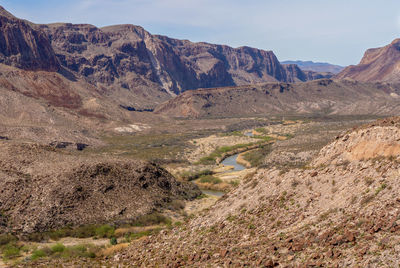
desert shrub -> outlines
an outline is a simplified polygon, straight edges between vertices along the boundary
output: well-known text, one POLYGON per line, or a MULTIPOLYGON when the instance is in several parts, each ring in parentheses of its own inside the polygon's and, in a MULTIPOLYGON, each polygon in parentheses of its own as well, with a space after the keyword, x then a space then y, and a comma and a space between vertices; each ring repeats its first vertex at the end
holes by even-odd
POLYGON ((31 260, 36 260, 40 258, 46 257, 47 255, 47 254, 43 249, 39 249, 34 251, 33 252, 31 256, 31 260))
POLYGON ((20 254, 20 248, 14 243, 8 243, 2 250, 2 251, 4 258, 9 259, 15 258, 19 256, 20 254))
POLYGON ((110 242, 111 245, 116 245, 118 242, 116 237, 111 237, 110 242))
POLYGON ((388 186, 387 185, 386 183, 382 183, 379 187, 377 190, 376 188, 375 195, 377 195, 388 186))
POLYGON ((8 234, 0 234, 0 246, 9 244, 11 242, 17 241, 17 238, 12 235, 8 234))
POLYGON ((206 183, 217 184, 222 183, 222 180, 219 178, 209 175, 208 176, 204 176, 200 178, 200 182, 202 183, 206 183))
POLYGON ((57 241, 63 237, 72 236, 71 233, 71 229, 67 228, 61 228, 63 229, 53 230, 48 232, 48 237, 52 239, 53 240, 57 241))
POLYGON ((209 175, 213 175, 214 173, 214 172, 208 169, 207 169, 196 172, 185 172, 181 174, 181 178, 184 180, 191 181, 195 180, 203 176, 209 175))
POLYGON ((241 181, 235 180, 233 180, 228 183, 233 186, 234 187, 235 187, 239 186, 240 182, 241 181))
POLYGON ((151 213, 153 214, 144 215, 137 218, 132 224, 134 226, 146 226, 160 224, 167 224, 167 225, 171 224, 171 220, 167 217, 159 213, 151 213))
POLYGON ((374 183, 374 179, 370 177, 366 177, 365 179, 364 177, 364 181, 367 186, 369 186, 374 183))
POLYGON ((115 228, 109 225, 103 225, 96 228, 95 231, 96 236, 103 238, 109 237, 108 238, 113 236, 115 231, 115 228))
POLYGON ((63 252, 66 248, 63 244, 59 243, 55 244, 52 248, 51 246, 51 251, 54 253, 59 253, 63 252))
POLYGON ((291 183, 292 188, 296 188, 300 183, 301 185, 301 181, 297 179, 293 179, 291 183))
POLYGON ((252 167, 256 167, 262 165, 266 157, 272 150, 272 146, 270 145, 265 145, 257 149, 250 151, 245 154, 244 155, 244 159, 250 163, 252 167))
POLYGON ((365 196, 360 200, 360 204, 363 206, 367 204, 373 200, 375 196, 376 195, 370 194, 365 196))
POLYGON ((181 200, 173 200, 169 203, 168 204, 167 208, 174 211, 178 211, 181 210, 185 208, 185 202, 181 200))
POLYGON ((71 236, 79 238, 84 238, 91 237, 96 235, 96 232, 97 226, 93 225, 83 225, 85 226, 81 226, 71 231, 71 236))

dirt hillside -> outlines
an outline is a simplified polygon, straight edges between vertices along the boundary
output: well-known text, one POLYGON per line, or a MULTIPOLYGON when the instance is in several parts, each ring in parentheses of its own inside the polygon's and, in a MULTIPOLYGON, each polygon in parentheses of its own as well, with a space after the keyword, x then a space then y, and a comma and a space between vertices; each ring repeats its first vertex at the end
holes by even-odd
POLYGON ((399 266, 400 219, 399 180, 400 159, 396 149, 399 145, 400 128, 395 123, 375 124, 338 137, 334 142, 322 149, 310 166, 303 169, 294 169, 284 173, 276 169, 260 170, 255 177, 240 185, 238 189, 225 196, 209 210, 179 229, 175 229, 133 244, 130 248, 114 257, 110 263, 117 263, 153 267, 166 264, 167 267, 256 267, 293 266, 356 267, 399 266), (376 149, 376 143, 385 143, 385 150, 369 149, 369 144, 376 149), (357 157, 347 157, 354 151, 357 157))
POLYGON ((20 235, 25 233, 40 232, 69 225, 76 226, 87 224, 108 223, 119 223, 132 220, 139 216, 150 213, 162 207, 175 199, 193 199, 201 193, 194 185, 179 182, 165 170, 153 164, 140 161, 115 159, 108 157, 86 157, 73 152, 61 151, 48 146, 44 146, 31 143, 19 144, 12 141, 0 141, 0 175, 2 179, 0 183, 0 230, 20 235))

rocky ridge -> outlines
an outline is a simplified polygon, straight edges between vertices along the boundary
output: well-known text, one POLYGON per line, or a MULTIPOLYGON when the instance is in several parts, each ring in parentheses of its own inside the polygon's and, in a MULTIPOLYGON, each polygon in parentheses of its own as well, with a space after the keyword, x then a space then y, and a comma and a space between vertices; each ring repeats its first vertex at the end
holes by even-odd
POLYGON ((350 66, 346 68, 335 77, 338 79, 352 79, 360 81, 375 81, 400 82, 400 39, 395 39, 392 43, 386 46, 379 48, 375 48, 367 50, 359 64, 354 66, 350 66))
POLYGON ((195 117, 238 116, 260 114, 288 115, 292 114, 315 115, 353 114, 364 115, 370 114, 383 115, 392 115, 400 113, 398 107, 400 93, 396 85, 384 83, 365 83, 354 81, 342 81, 327 79, 323 79, 304 83, 291 84, 283 83, 272 83, 234 87, 207 89, 201 89, 194 91, 188 91, 156 107, 155 113, 179 117, 195 117))

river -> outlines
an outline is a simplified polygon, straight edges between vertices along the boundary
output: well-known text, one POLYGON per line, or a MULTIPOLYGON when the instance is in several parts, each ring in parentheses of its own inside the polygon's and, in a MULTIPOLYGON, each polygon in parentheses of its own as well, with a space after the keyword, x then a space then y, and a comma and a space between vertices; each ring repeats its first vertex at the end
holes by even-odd
POLYGON ((234 154, 236 155, 233 155, 224 159, 221 163, 225 166, 232 166, 234 167, 233 171, 240 171, 245 169, 247 168, 237 162, 237 158, 239 154, 234 154))

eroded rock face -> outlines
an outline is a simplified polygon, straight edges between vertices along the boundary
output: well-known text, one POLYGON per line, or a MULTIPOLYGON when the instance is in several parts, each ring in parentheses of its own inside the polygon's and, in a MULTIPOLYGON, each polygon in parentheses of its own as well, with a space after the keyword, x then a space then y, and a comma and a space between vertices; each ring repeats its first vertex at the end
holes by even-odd
POLYGON ((0 7, 0 63, 6 64, 27 70, 34 70, 55 71, 59 71, 59 64, 51 45, 47 35, 39 29, 39 27, 27 21, 21 20, 15 17, 0 7))
POLYGON ((355 80, 364 81, 379 81, 400 82, 400 39, 396 39, 390 44, 386 46, 379 48, 375 48, 367 50, 364 55, 360 63, 357 65, 350 66, 346 68, 341 72, 337 76, 338 79, 350 78, 355 80))
POLYGON ((287 68, 281 65, 272 51, 266 51, 248 47, 232 48, 227 46, 204 43, 195 43, 185 40, 178 40, 163 36, 152 35, 139 26, 127 25, 119 25, 101 28, 90 25, 56 24, 40 26, 48 35, 62 65, 84 77, 89 81, 106 85, 114 84, 132 91, 139 85, 157 86, 168 91, 172 94, 178 94, 189 89, 205 88, 248 84, 272 81, 282 81, 286 82, 305 81, 310 78, 298 68, 287 68))

